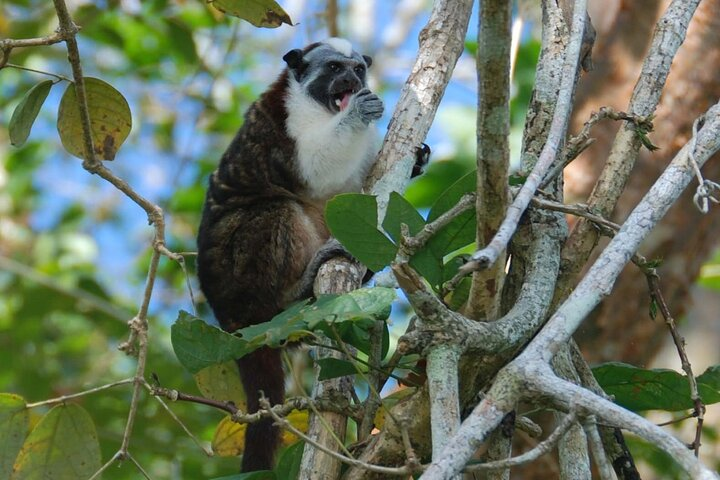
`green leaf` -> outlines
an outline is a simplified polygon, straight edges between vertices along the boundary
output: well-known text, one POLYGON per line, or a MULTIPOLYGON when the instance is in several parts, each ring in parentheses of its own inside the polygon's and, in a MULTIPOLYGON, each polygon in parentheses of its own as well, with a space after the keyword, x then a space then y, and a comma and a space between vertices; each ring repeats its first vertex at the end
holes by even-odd
POLYGON ((326 204, 325 217, 329 228, 333 236, 339 240, 348 251, 371 270, 378 271, 388 265, 395 257, 398 248, 378 229, 377 206, 375 197, 361 194, 343 194, 335 197, 326 204))
POLYGON ((697 377, 699 392, 704 403, 708 404, 720 402, 720 365, 716 365, 710 367, 702 374, 697 377))
POLYGON ((263 346, 280 347, 288 341, 295 341, 312 334, 308 330, 308 322, 306 316, 310 315, 326 303, 332 300, 336 296, 322 296, 314 303, 310 304, 308 300, 297 302, 267 322, 249 326, 237 331, 248 344, 248 352, 263 346))
POLYGON ((524 176, 516 173, 512 173, 508 178, 508 184, 511 186, 520 186, 524 184, 527 179, 527 176, 524 176))
POLYGON ((59 479, 75 479, 88 478, 100 468, 101 464, 100 448, 94 424, 88 413, 81 407, 75 404, 55 406, 43 417, 27 438, 15 462, 12 480, 59 479))
POLYGON ((460 178, 444 191, 438 198, 433 205, 428 216, 428 222, 434 221, 441 215, 457 204, 464 194, 476 191, 477 173, 473 170, 460 178))
MULTIPOLYGON (((85 92, 90 119, 94 153, 102 160, 113 160, 118 150, 129 134, 132 126, 132 119, 129 106, 122 94, 109 84, 99 79, 91 77, 84 77, 85 92)), ((67 88, 61 100, 58 113, 57 128, 64 148, 73 155, 81 159, 85 158, 84 137, 74 82, 67 88)))
POLYGON ((13 113, 8 126, 10 141, 13 146, 20 147, 25 143, 28 137, 34 122, 42 106, 48 95, 53 84, 52 80, 45 80, 32 87, 23 97, 13 113))
POLYGON ((206 367, 242 357, 264 346, 277 347, 313 334, 311 330, 320 330, 332 337, 334 328, 344 341, 346 336, 352 345, 359 344, 367 351, 369 336, 366 331, 378 320, 387 320, 395 294, 394 289, 375 287, 359 289, 344 295, 322 295, 313 304, 306 300, 295 303, 269 321, 239 329, 232 335, 184 311, 180 311, 178 318, 171 328, 171 341, 176 355, 181 364, 192 373, 196 374, 206 367))
POLYGON ((636 133, 639 139, 645 148, 652 152, 653 151, 659 150, 659 147, 652 143, 648 136, 646 132, 640 129, 636 129, 636 133))
POLYGON ((440 254, 435 254, 430 246, 431 239, 425 247, 411 257, 409 264, 427 280, 435 290, 442 282, 444 268, 443 261, 444 255, 440 254))
POLYGON ((29 415, 25 400, 20 396, 8 393, 0 393, 0 432, 3 432, 0 436, 0 478, 10 478, 13 468, 13 464, 28 434, 30 426, 29 415))
POLYGON ((658 309, 658 304, 655 298, 651 298, 649 308, 649 315, 652 320, 655 320, 657 315, 658 309))
POLYGON ((177 319, 171 328, 171 340, 174 351, 181 364, 189 371, 194 374, 206 367, 240 357, 248 353, 248 342, 209 324, 185 311, 180 311, 177 319))
POLYGON ((391 192, 385 217, 382 224, 384 229, 397 244, 400 240, 400 227, 401 223, 406 224, 409 228, 410 235, 415 235, 425 226, 425 222, 423 218, 419 213, 403 196, 396 192, 391 192))
MULTIPOLYGON (((667 369, 656 369, 646 370, 622 363, 616 362, 611 362, 599 366, 593 369, 593 374, 607 394, 614 396, 615 402, 630 410, 636 411, 655 410, 677 411, 693 408, 687 377, 675 371, 667 369)), ((720 402, 720 366, 713 366, 697 378, 699 394, 706 405, 720 402)))
MULTIPOLYGON (((433 236, 423 248, 412 257, 410 263, 430 284, 436 290, 447 276, 444 272, 446 268, 443 261, 445 256, 473 242, 476 234, 476 221, 474 209, 470 209, 457 217, 433 236)), ((475 191, 476 179, 476 172, 472 171, 461 177, 440 195, 431 209, 428 216, 428 222, 434 221, 441 215, 457 204, 461 197, 467 193, 475 191)))
POLYGON ((293 24, 289 16, 275 0, 208 0, 214 7, 225 14, 242 18, 257 27, 276 28, 284 23, 292 26, 293 24))
POLYGON ((304 449, 304 442, 299 441, 283 450, 280 454, 275 472, 278 479, 287 480, 297 480, 299 476, 300 467, 304 449))
POLYGON ((376 320, 385 320, 389 317, 391 310, 391 306, 397 296, 395 289, 382 287, 374 287, 370 288, 362 288, 349 292, 347 295, 354 299, 360 309, 365 313, 371 316, 376 320))
POLYGON ((357 369, 353 363, 349 361, 330 357, 326 358, 322 358, 315 361, 320 366, 321 370, 318 379, 323 380, 345 376, 354 375, 358 373, 357 369))

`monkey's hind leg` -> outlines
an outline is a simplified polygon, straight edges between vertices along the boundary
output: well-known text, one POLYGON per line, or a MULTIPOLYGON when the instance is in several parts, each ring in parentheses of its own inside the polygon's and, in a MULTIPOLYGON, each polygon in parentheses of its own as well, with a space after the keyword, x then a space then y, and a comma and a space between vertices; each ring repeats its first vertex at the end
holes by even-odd
MULTIPOLYGON (((243 385, 246 393, 247 409, 250 414, 259 410, 259 399, 261 390, 272 406, 284 402, 284 374, 281 361, 281 350, 263 347, 237 360, 243 385)), ((248 425, 245 435, 245 444, 242 462, 242 472, 247 472, 261 470, 272 470, 274 462, 274 455, 278 448, 280 441, 280 430, 278 426, 273 425, 274 419, 266 418, 248 425)))

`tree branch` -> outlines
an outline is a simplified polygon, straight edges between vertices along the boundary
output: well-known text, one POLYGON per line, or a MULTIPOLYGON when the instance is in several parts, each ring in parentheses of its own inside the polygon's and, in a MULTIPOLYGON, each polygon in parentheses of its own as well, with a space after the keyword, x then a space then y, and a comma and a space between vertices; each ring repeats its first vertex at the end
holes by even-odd
MULTIPOLYGON (((642 70, 635 87, 627 111, 629 115, 648 118, 656 109, 674 57, 686 35, 689 24, 700 0, 673 0, 657 24, 650 48, 643 64, 642 70)), ((625 186, 637 158, 642 144, 634 123, 625 121, 615 137, 606 165, 588 200, 589 207, 594 212, 605 217, 611 214, 625 186)), ((598 234, 589 222, 581 220, 575 227, 562 251, 563 267, 559 281, 560 287, 556 294, 556 304, 567 296, 569 290, 587 261, 598 240, 598 234)))
MULTIPOLYGON (((478 44, 477 61, 478 105, 476 135, 477 151, 477 193, 476 208, 477 226, 476 239, 477 245, 483 245, 496 234, 503 220, 510 199, 507 181, 510 155, 509 143, 510 121, 510 63, 512 2, 505 0, 482 0, 480 4, 480 12, 478 16, 478 44)), ((504 254, 487 271, 477 272, 473 275, 467 307, 464 312, 473 319, 496 319, 499 312, 505 265, 504 254)))
POLYGON ((497 233, 486 247, 474 253, 472 257, 472 261, 463 266, 459 274, 467 274, 475 270, 487 268, 493 265, 507 245, 515 231, 521 216, 529 204, 538 186, 545 176, 548 169, 557 156, 558 149, 565 136, 572 105, 572 99, 577 76, 580 50, 583 42, 583 34, 585 26, 586 0, 576 0, 574 7, 573 19, 570 39, 565 52, 565 60, 561 74, 561 83, 553 118, 545 145, 541 152, 537 163, 526 179, 518 194, 508 208, 506 215, 497 233))

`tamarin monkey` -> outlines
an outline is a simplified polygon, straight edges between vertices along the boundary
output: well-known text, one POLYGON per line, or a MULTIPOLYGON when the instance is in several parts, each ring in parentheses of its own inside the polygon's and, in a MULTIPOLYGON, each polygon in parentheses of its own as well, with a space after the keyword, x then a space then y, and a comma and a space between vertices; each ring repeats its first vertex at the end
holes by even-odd
MULTIPOLYGON (((269 320, 294 301, 312 296, 312 285, 320 265, 333 256, 348 255, 330 235, 323 217, 326 201, 338 193, 359 191, 376 155, 376 136, 371 123, 381 117, 384 108, 381 99, 367 88, 367 69, 373 64, 370 57, 358 54, 347 40, 333 38, 287 53, 283 58, 287 66, 276 80, 247 111, 244 123, 222 157, 218 168, 211 176, 199 230, 197 266, 200 285, 222 328, 229 332, 269 320)), ((284 374, 279 350, 264 347, 237 361, 247 398, 248 412, 258 411, 259 390, 275 405, 284 401, 284 374)), ((271 418, 247 425, 242 471, 271 469, 280 436, 271 418)))

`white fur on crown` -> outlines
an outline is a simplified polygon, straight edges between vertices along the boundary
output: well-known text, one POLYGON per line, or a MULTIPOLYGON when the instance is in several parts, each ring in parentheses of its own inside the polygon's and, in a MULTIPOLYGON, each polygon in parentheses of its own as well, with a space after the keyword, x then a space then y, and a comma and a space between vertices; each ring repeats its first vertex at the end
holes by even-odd
POLYGON ((342 54, 351 58, 353 49, 352 44, 347 40, 342 38, 332 37, 321 42, 330 46, 342 54))
POLYGON ((289 136, 295 140, 299 174, 308 186, 312 197, 320 199, 328 198, 339 193, 359 191, 374 157, 375 151, 375 133, 373 128, 355 128, 341 124, 350 108, 334 115, 306 94, 298 82, 291 78, 286 101, 288 116, 286 126, 289 136))

